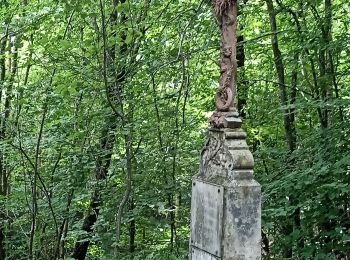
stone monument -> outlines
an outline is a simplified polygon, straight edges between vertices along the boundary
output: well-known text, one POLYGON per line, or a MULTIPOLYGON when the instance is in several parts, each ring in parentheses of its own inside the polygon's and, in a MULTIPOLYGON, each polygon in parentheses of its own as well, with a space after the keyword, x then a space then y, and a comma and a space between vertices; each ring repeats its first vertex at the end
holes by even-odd
POLYGON ((192 186, 191 219, 191 230, 189 260, 196 260, 252 260, 261 259, 261 195, 260 186, 253 178, 253 170, 254 162, 253 157, 246 143, 246 134, 241 128, 242 121, 237 111, 236 92, 236 74, 237 70, 236 51, 237 39, 236 35, 237 9, 237 0, 212 0, 214 9, 218 19, 221 31, 220 56, 220 84, 216 96, 216 110, 209 120, 211 125, 207 142, 201 153, 199 173, 193 177, 192 186))

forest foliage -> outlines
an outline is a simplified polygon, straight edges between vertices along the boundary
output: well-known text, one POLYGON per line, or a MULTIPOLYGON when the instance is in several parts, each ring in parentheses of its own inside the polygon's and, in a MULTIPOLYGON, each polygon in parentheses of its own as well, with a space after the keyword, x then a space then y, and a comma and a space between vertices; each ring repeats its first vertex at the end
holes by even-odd
MULTIPOLYGON (((204 145, 208 128, 208 118, 215 107, 214 97, 219 77, 219 29, 209 0, 78 0, 61 1, 1 0, 0 7, 0 259, 187 259, 190 215, 191 177, 198 171, 200 151, 204 145)), ((263 198, 262 248, 266 259, 343 259, 350 254, 350 88, 349 3, 344 0, 245 0, 239 1, 238 34, 238 104, 255 162, 255 177, 262 186, 263 198)))

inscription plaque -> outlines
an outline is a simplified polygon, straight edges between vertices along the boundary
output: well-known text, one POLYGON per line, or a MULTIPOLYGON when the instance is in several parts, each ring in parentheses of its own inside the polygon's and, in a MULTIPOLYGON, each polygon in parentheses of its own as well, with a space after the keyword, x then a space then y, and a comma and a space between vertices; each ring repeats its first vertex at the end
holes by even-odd
MULTIPOLYGON (((194 180, 192 189, 191 230, 191 244, 196 247, 205 251, 212 255, 221 257, 221 246, 220 246, 222 235, 223 198, 224 191, 222 186, 212 184, 204 182, 198 180, 194 180)), ((213 259, 211 258, 202 258, 205 259, 213 259)))
POLYGON ((221 258, 216 257, 206 252, 196 248, 192 248, 192 256, 191 260, 220 260, 221 258))

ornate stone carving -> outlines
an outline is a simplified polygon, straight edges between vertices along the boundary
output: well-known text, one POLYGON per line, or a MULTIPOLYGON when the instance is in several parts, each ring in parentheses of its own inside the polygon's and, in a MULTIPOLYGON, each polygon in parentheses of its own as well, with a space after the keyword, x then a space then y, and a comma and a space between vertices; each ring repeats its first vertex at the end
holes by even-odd
POLYGON ((222 145, 222 143, 219 139, 214 136, 210 136, 206 142, 205 147, 202 149, 201 153, 200 164, 199 173, 202 177, 206 171, 207 168, 210 161, 216 156, 222 145))
POLYGON ((254 160, 246 142, 246 134, 241 128, 230 129, 228 128, 220 130, 214 128, 209 131, 209 137, 201 153, 200 164, 198 178, 208 181, 212 180, 217 177, 224 178, 231 180, 238 179, 251 179, 253 175, 254 160))
POLYGON ((225 68, 225 73, 223 72, 222 74, 226 74, 225 78, 224 83, 218 88, 216 96, 216 106, 218 111, 228 111, 231 106, 232 106, 233 98, 233 93, 231 87, 231 83, 233 75, 233 68, 232 65, 228 71, 225 68))
POLYGON ((204 148, 201 153, 200 167, 199 172, 199 177, 206 180, 210 180, 215 177, 219 176, 224 178, 228 176, 230 171, 233 169, 233 158, 230 152, 228 147, 225 143, 224 136, 222 130, 217 132, 211 132, 209 138, 204 148))
POLYGON ((227 115, 227 112, 214 112, 210 118, 210 120, 209 121, 212 126, 216 128, 222 128, 226 127, 225 124, 225 119, 227 115))
POLYGON ((220 81, 215 100, 216 106, 216 112, 210 117, 210 124, 215 128, 231 127, 225 124, 225 119, 227 116, 227 112, 231 111, 235 111, 236 81, 236 72, 237 68, 236 55, 236 21, 237 15, 236 0, 212 0, 213 6, 218 19, 221 31, 220 54, 220 81))

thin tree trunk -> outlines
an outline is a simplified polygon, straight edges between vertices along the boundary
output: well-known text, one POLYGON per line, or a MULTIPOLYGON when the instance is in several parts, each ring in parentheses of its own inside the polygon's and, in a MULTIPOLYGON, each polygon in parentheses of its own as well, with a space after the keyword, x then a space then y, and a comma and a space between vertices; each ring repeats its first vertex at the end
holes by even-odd
MULTIPOLYGON (((133 142, 133 129, 129 129, 128 133, 124 135, 125 148, 126 154, 126 171, 124 171, 126 175, 126 187, 121 202, 119 203, 118 210, 116 216, 116 240, 119 241, 120 239, 121 234, 122 216, 123 210, 126 204, 129 200, 130 195, 132 190, 132 186, 133 164, 133 159, 135 154, 134 150, 132 146, 133 142)), ((117 259, 118 257, 119 251, 117 245, 116 248, 115 252, 117 259)), ((121 122, 124 130, 126 126, 126 122, 121 122)), ((131 117, 133 113, 134 112, 131 112, 131 117)), ((133 120, 129 120, 130 123, 133 120)))
MULTIPOLYGON (((122 87, 126 80, 127 74, 126 62, 116 61, 116 53, 117 47, 115 43, 110 47, 107 32, 107 20, 111 28, 114 28, 118 23, 125 24, 129 17, 123 12, 118 17, 117 9, 117 5, 125 3, 127 0, 112 0, 113 10, 109 17, 106 16, 104 6, 106 1, 100 0, 99 3, 102 23, 100 33, 98 36, 103 42, 103 79, 105 87, 107 100, 109 105, 113 111, 113 116, 110 120, 114 122, 107 122, 106 126, 106 136, 102 138, 108 138, 107 143, 112 146, 106 147, 101 143, 102 152, 106 155, 102 158, 98 158, 96 168, 96 180, 106 180, 108 170, 111 160, 112 150, 115 140, 115 130, 117 126, 116 117, 120 119, 123 129, 126 124, 126 119, 123 113, 122 87), (114 78, 114 82, 110 82, 110 78, 114 78), (118 63, 122 65, 118 68, 118 63), (116 109, 119 104, 120 109, 116 109), (113 133, 108 135, 107 133, 113 133)), ((98 208, 101 204, 100 191, 95 190, 90 207, 90 211, 95 213, 87 215, 84 220, 83 230, 88 230, 88 234, 92 232, 92 226, 96 221, 99 213, 98 208)), ((130 67, 135 61, 139 47, 135 43, 132 45, 125 44, 126 35, 123 31, 120 35, 121 43, 119 50, 120 58, 130 54, 132 49, 134 50, 133 55, 128 63, 130 67)), ((88 238, 81 242, 76 242, 73 257, 77 259, 85 259, 88 247, 90 242, 88 238)), ((116 234, 117 240, 120 233, 121 214, 124 207, 128 200, 124 198, 128 198, 130 193, 129 188, 132 186, 128 184, 122 201, 119 206, 116 223, 117 229, 116 234)), ((132 160, 134 155, 132 152, 132 147, 128 147, 131 157, 127 157, 127 183, 131 183, 132 167, 132 160)), ((139 23, 144 19, 147 13, 147 7, 150 0, 145 0, 145 8, 142 13, 139 23)), ((128 135, 124 135, 125 144, 132 145, 132 141, 128 135)), ((117 33, 113 30, 110 37, 114 40, 117 33)), ((147 30, 141 30, 143 35, 147 30)), ((94 27, 98 28, 97 23, 94 27)))
POLYGON ((130 211, 132 215, 132 219, 129 224, 129 251, 131 254, 132 256, 135 251, 136 245, 135 246, 136 230, 136 223, 135 218, 132 212, 134 210, 135 206, 134 200, 131 197, 129 204, 129 213, 130 211))
MULTIPOLYGON (((299 68, 298 63, 299 55, 297 52, 294 56, 294 66, 291 77, 291 82, 290 101, 291 107, 289 108, 289 112, 292 130, 293 131, 294 143, 296 144, 296 139, 295 118, 295 110, 294 105, 296 101, 297 89, 298 74, 299 68)), ((294 229, 301 231, 301 211, 300 207, 299 207, 295 209, 293 213, 294 229)), ((297 243, 298 248, 300 249, 304 248, 304 239, 301 237, 297 243)), ((290 164, 291 168, 294 167, 295 161, 296 160, 290 160, 290 164)), ((299 203, 298 202, 297 200, 292 201, 293 198, 291 196, 291 202, 295 204, 299 203)))
POLYGON ((32 190, 32 197, 31 220, 31 229, 30 233, 29 250, 29 259, 31 260, 36 258, 35 255, 34 244, 35 234, 37 226, 37 216, 38 210, 37 197, 38 193, 37 188, 38 188, 37 184, 39 175, 40 159, 40 150, 41 142, 43 134, 45 119, 46 121, 47 109, 47 104, 45 100, 45 103, 43 107, 43 111, 40 123, 39 133, 38 134, 35 153, 35 158, 33 175, 32 190))
MULTIPOLYGON (((46 96, 42 106, 42 114, 38 136, 36 145, 35 156, 35 161, 30 163, 33 167, 32 180, 32 192, 31 225, 28 258, 31 259, 36 259, 35 251, 34 247, 35 233, 37 228, 37 224, 38 202, 37 204, 38 196, 38 180, 42 186, 46 196, 48 200, 49 207, 55 224, 56 239, 58 239, 58 227, 56 218, 52 206, 51 200, 51 196, 48 191, 42 179, 40 178, 39 173, 40 163, 41 143, 43 135, 44 127, 45 122, 49 106, 47 93, 49 89, 52 85, 54 77, 56 73, 56 68, 54 68, 51 74, 50 79, 46 88, 45 94, 46 96)), ((67 23, 62 39, 65 39, 67 35, 69 26, 71 24, 74 13, 74 11, 72 11, 67 23)), ((31 159, 27 158, 29 161, 31 159)))
MULTIPOLYGON (((1 94, 2 95, 6 93, 3 110, 2 113, 5 115, 1 118, 0 139, 5 142, 7 136, 8 122, 10 117, 11 103, 13 95, 12 90, 14 83, 15 77, 17 73, 18 65, 18 58, 17 37, 10 38, 10 51, 11 56, 8 63, 9 78, 7 82, 7 88, 5 89, 4 87, 6 71, 5 54, 6 54, 5 50, 7 42, 8 36, 8 30, 6 30, 5 37, 1 43, 0 50, 0 54, 2 54, 2 57, 0 61, 0 67, 1 71, 0 74, 1 94)), ((9 174, 10 174, 5 164, 5 153, 3 150, 0 154, 0 195, 8 196, 9 192, 9 185, 8 181, 10 177, 9 174)), ((4 244, 5 236, 3 227, 0 227, 0 257, 5 259, 6 255, 4 244)), ((5 216, 1 216, 2 220, 5 216)), ((1 105, 1 98, 0 103, 1 105)))
MULTIPOLYGON (((6 95, 4 109, 4 115, 3 119, 1 123, 1 136, 2 140, 5 140, 7 136, 8 121, 9 121, 11 109, 11 104, 13 96, 13 88, 15 77, 17 73, 18 65, 18 57, 17 38, 13 36, 11 44, 11 55, 12 53, 10 72, 10 77, 8 82, 8 86, 6 90, 6 95)), ((3 154, 2 160, 2 170, 4 179, 3 180, 6 187, 6 191, 5 193, 7 196, 9 187, 8 183, 9 177, 9 173, 6 168, 5 163, 5 157, 4 159, 5 154, 3 154)))
MULTIPOLYGON (((156 88, 155 79, 155 75, 152 75, 152 81, 153 101, 154 107, 157 120, 157 132, 159 147, 159 151, 162 156, 162 174, 164 177, 166 187, 168 187, 171 185, 169 184, 173 182, 175 176, 172 174, 173 175, 170 181, 169 178, 167 174, 165 162, 166 158, 165 149, 162 132, 160 127, 161 123, 161 118, 158 103, 156 88)), ((174 239, 176 231, 175 220, 175 216, 173 216, 171 211, 170 216, 170 220, 171 234, 170 239, 171 249, 173 249, 174 239)), ((167 206, 172 209, 173 209, 174 205, 173 204, 173 194, 171 190, 166 191, 166 199, 168 204, 167 206)), ((174 163, 173 166, 174 168, 174 163)))
MULTIPOLYGON (((111 117, 107 122, 101 137, 100 142, 100 148, 104 156, 100 156, 97 158, 95 170, 95 177, 98 183, 98 186, 93 193, 89 208, 89 212, 84 218, 82 230, 88 233, 88 236, 93 232, 93 226, 97 220, 99 212, 99 208, 101 204, 101 193, 100 195, 101 182, 106 179, 108 170, 110 165, 113 152, 112 150, 114 145, 115 140, 115 136, 114 131, 116 127, 115 117, 111 117)), ((90 242, 89 237, 84 237, 83 241, 77 241, 73 252, 72 257, 76 259, 81 260, 85 259, 90 242)))
MULTIPOLYGON (((319 101, 320 97, 318 80, 317 75, 315 62, 313 58, 314 55, 312 54, 310 50, 307 46, 305 39, 304 41, 305 35, 302 31, 302 29, 298 19, 298 15, 290 9, 287 10, 292 14, 292 15, 296 24, 299 35, 300 42, 302 46, 305 46, 305 52, 308 59, 310 63, 313 85, 310 83, 311 90, 312 96, 314 100, 319 101)), ((322 120, 322 111, 321 107, 317 106, 317 112, 320 119, 320 123, 322 120)), ((303 17, 304 23, 305 24, 307 24, 305 17, 303 13, 303 7, 299 6, 300 11, 301 9, 301 17, 303 17)), ((306 70, 304 68, 305 78, 307 82, 308 80, 308 74, 306 70)), ((312 123, 310 118, 310 125, 312 123)))
MULTIPOLYGON (((322 101, 322 108, 320 109, 319 116, 320 123, 322 128, 327 128, 329 123, 329 109, 325 103, 329 100, 331 93, 329 87, 332 83, 332 65, 330 60, 332 56, 328 46, 331 41, 332 15, 332 11, 331 0, 324 0, 324 18, 320 26, 321 33, 324 46, 321 46, 318 52, 318 66, 319 64, 320 77, 322 80, 319 85, 320 87, 317 91, 317 95, 321 103, 322 101)), ((321 19, 318 15, 315 7, 311 5, 315 19, 321 19)))
MULTIPOLYGON (((113 83, 108 82, 108 79, 114 66, 116 44, 109 48, 108 45, 108 37, 106 31, 107 22, 106 21, 104 2, 100 0, 100 9, 102 21, 102 37, 104 49, 103 52, 104 57, 103 60, 103 75, 106 92, 106 96, 109 104, 114 112, 114 116, 107 118, 100 142, 100 146, 103 156, 99 156, 96 161, 95 176, 96 180, 100 183, 107 178, 107 173, 111 162, 115 140, 115 130, 117 126, 116 115, 120 115, 115 106, 115 103, 120 102, 120 86, 124 83, 126 74, 125 67, 123 67, 119 73, 115 77, 115 82, 113 83)), ((87 232, 89 237, 93 230, 93 226, 97 220, 99 212, 99 208, 102 202, 101 200, 100 187, 97 187, 92 195, 89 212, 84 219, 82 229, 87 232)), ((76 241, 72 257, 79 260, 84 260, 91 240, 87 237, 82 241, 76 241)), ((117 17, 116 6, 118 2, 117 0, 113 0, 114 9, 110 19, 111 26, 115 25, 117 21, 117 17)), ((121 51, 124 55, 126 51, 126 46, 124 44, 121 51)), ((125 16, 120 19, 124 22, 125 16)), ((121 36, 125 41, 125 36, 121 36)), ((125 3, 125 0, 120 1, 125 3)))
MULTIPOLYGON (((238 109, 239 113, 242 118, 245 118, 245 109, 244 109, 247 103, 247 99, 248 85, 246 79, 245 81, 244 69, 242 69, 241 78, 243 79, 237 87, 239 88, 238 93, 238 109)), ((237 67, 240 68, 244 68, 245 64, 245 55, 244 46, 242 43, 244 40, 244 38, 241 34, 237 39, 238 42, 237 47, 237 52, 236 56, 237 60, 237 67)))
POLYGON ((68 193, 66 209, 65 208, 64 216, 65 216, 60 227, 58 232, 59 232, 57 241, 57 245, 55 255, 55 259, 60 258, 64 258, 65 250, 65 238, 67 233, 68 227, 69 213, 70 207, 73 197, 74 192, 74 188, 71 188, 69 192, 68 193))
MULTIPOLYGON (((334 56, 330 54, 332 53, 329 53, 330 57, 330 67, 332 78, 332 80, 334 88, 335 96, 337 100, 340 100, 339 87, 337 81, 336 74, 336 70, 334 66, 333 57, 334 56)), ((342 105, 340 105, 339 108, 338 112, 339 114, 339 119, 342 123, 344 120, 344 116, 343 109, 344 109, 342 105)))
MULTIPOLYGON (((5 51, 7 40, 7 30, 6 32, 2 39, 0 43, 0 104, 1 106, 3 88, 5 84, 6 67, 5 62, 5 51)), ((7 187, 6 172, 4 171, 3 158, 3 154, 1 151, 0 156, 0 195, 4 196, 6 195, 7 187)), ((6 255, 4 241, 5 243, 5 238, 4 227, 2 223, 0 226, 0 260, 4 260, 6 255)), ((1 213, 0 218, 2 220, 4 220, 5 216, 1 213)), ((1 132, 0 135, 1 140, 3 140, 3 136, 1 132)))
POLYGON ((286 87, 285 82, 285 78, 283 60, 281 52, 279 48, 277 33, 276 15, 275 12, 272 0, 266 0, 268 12, 269 14, 271 31, 272 31, 271 41, 274 58, 275 67, 278 79, 280 101, 282 106, 285 132, 286 137, 288 146, 288 151, 293 152, 295 148, 295 139, 293 131, 292 123, 290 119, 289 109, 287 108, 288 104, 288 96, 286 87))
MULTIPOLYGON (((325 15, 324 28, 324 39, 325 43, 327 46, 325 54, 325 65, 326 79, 326 83, 327 85, 323 88, 324 94, 324 98, 326 102, 331 98, 332 98, 332 92, 330 88, 332 85, 335 75, 332 70, 333 66, 332 57, 332 51, 329 45, 331 43, 332 39, 332 7, 331 0, 325 0, 324 3, 324 11, 325 15)), ((329 110, 326 106, 325 110, 325 114, 326 126, 328 126, 329 122, 329 110)))
MULTIPOLYGON (((321 90, 322 94, 322 98, 325 103, 331 98, 332 93, 329 87, 332 83, 336 82, 331 50, 329 46, 332 40, 332 31, 331 33, 332 25, 332 9, 331 0, 324 0, 324 20, 322 25, 321 23, 321 28, 323 41, 326 47, 321 46, 319 63, 320 63, 320 75, 324 78, 321 90)), ((325 220, 325 222, 321 224, 326 232, 330 233, 335 229, 337 222, 333 220, 325 220)), ((321 124, 322 128, 327 128, 329 125, 329 110, 326 106, 323 110, 323 116, 321 124)), ((334 247, 333 242, 331 236, 326 236, 325 241, 325 246, 334 247)), ((331 204, 331 199, 327 197, 327 200, 329 200, 329 204, 331 204)), ((333 86, 337 89, 337 84, 333 86)))
MULTIPOLYGON (((282 55, 279 47, 277 34, 277 30, 276 15, 272 0, 266 0, 267 8, 269 14, 271 33, 272 31, 271 42, 274 58, 275 67, 277 75, 279 88, 279 92, 280 102, 282 107, 284 123, 284 127, 288 149, 288 153, 291 154, 295 150, 296 144, 296 137, 294 123, 295 118, 294 113, 294 109, 288 108, 288 105, 294 105, 289 103, 294 102, 296 94, 295 89, 292 89, 291 98, 288 98, 288 94, 285 83, 285 75, 282 55)), ((286 258, 291 258, 293 254, 292 245, 291 245, 283 250, 283 256, 286 258)), ((293 225, 287 224, 282 227, 284 235, 290 235, 293 231, 293 225)), ((295 220, 300 219, 300 210, 297 209, 293 214, 295 220)), ((295 80, 294 85, 296 85, 296 74, 294 73, 292 77, 292 81, 295 80)), ((292 166, 293 162, 289 161, 287 167, 289 168, 292 166)), ((291 203, 295 203, 295 199, 291 198, 291 203)), ((298 223, 299 227, 300 225, 299 221, 298 223)))

